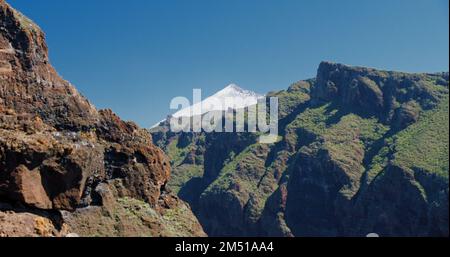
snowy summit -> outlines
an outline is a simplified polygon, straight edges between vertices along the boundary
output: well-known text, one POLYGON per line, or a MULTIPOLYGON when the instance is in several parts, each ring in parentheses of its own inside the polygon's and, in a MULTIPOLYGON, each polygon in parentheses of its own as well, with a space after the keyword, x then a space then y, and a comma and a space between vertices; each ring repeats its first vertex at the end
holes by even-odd
MULTIPOLYGON (((202 115, 209 112, 214 111, 226 111, 230 109, 236 110, 244 108, 249 106, 256 105, 259 99, 264 98, 264 95, 261 95, 249 90, 243 89, 235 84, 230 84, 228 86, 209 97, 208 97, 200 102, 192 105, 177 112, 171 116, 176 118, 185 117, 190 117, 196 115, 202 115)), ((152 127, 152 128, 157 126, 166 120, 164 120, 152 127)))
POLYGON ((262 98, 264 96, 248 90, 243 89, 238 86, 234 84, 231 84, 226 87, 215 94, 209 97, 204 100, 189 107, 181 110, 172 115, 174 117, 190 117, 194 115, 194 113, 199 114, 204 114, 213 111, 225 111, 229 109, 240 109, 257 104, 258 99, 262 98), (199 108, 196 110, 194 109, 199 108))

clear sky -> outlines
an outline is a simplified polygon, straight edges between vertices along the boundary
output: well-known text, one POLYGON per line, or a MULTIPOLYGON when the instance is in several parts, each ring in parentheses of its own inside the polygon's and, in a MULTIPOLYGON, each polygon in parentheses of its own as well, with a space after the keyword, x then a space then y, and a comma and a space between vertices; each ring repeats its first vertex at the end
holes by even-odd
POLYGON ((110 108, 126 120, 132 120, 145 127, 149 127, 170 113, 169 106, 170 100, 177 95, 192 98, 192 88, 202 88, 205 96, 210 95, 232 82, 259 93, 286 88, 293 82, 315 76, 318 64, 323 60, 394 70, 413 72, 426 72, 449 71, 449 0, 374 0, 370 1, 352 0, 333 1, 329 0, 281 0, 126 0, 6 0, 14 7, 32 19, 46 32, 51 61, 61 75, 72 83, 99 108, 110 108))

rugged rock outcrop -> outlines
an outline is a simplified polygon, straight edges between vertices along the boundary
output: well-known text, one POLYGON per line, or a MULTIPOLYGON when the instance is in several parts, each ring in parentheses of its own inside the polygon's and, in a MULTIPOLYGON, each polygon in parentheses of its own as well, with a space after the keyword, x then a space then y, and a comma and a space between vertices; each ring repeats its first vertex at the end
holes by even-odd
POLYGON ((5 236, 35 235, 40 236, 60 236, 73 231, 83 236, 102 235, 124 235, 128 236, 139 235, 160 236, 187 235, 204 236, 204 232, 190 210, 181 200, 167 192, 165 186, 170 176, 170 164, 164 153, 153 144, 150 134, 131 122, 124 122, 110 110, 97 111, 71 84, 61 78, 49 63, 47 48, 43 33, 36 24, 9 6, 4 0, 0 0, 0 202, 4 202, 0 209, 0 235, 5 236), (42 233, 33 228, 36 222, 49 225, 42 233), (130 211, 142 209, 133 213, 133 218, 128 217, 130 211), (96 229, 107 223, 106 229, 96 229))
POLYGON ((280 140, 273 145, 259 145, 252 134, 241 133, 221 136, 206 133, 184 134, 172 134, 164 125, 152 130, 155 143, 162 147, 171 158, 175 184, 168 184, 183 199, 189 202, 207 233, 216 236, 364 236, 370 233, 377 233, 383 236, 448 236, 448 172, 448 101, 449 82, 448 73, 424 74, 413 74, 342 65, 323 61, 319 66, 316 78, 295 83, 288 90, 268 93, 279 98, 279 122, 280 140), (201 159, 204 163, 188 164, 182 161, 188 154, 190 159, 201 159), (183 144, 178 143, 183 138, 183 144))
POLYGON ((311 97, 317 102, 319 101, 339 103, 342 108, 350 108, 353 112, 365 115, 373 115, 377 117, 382 121, 386 123, 396 122, 400 130, 417 120, 419 110, 428 110, 434 108, 438 102, 444 91, 435 89, 430 82, 431 79, 438 85, 445 86, 448 80, 448 74, 412 74, 396 72, 381 71, 369 68, 357 67, 350 68, 346 65, 327 62, 322 62, 319 67, 317 77, 317 82, 311 91, 311 97))
POLYGON ((7 204, 0 203, 0 237, 8 237, 12 236, 19 237, 42 237, 65 236, 70 235, 68 226, 64 224, 56 217, 44 211, 35 211, 31 212, 24 208, 13 207, 7 204), (8 211, 1 211, 1 210, 8 209, 8 211))

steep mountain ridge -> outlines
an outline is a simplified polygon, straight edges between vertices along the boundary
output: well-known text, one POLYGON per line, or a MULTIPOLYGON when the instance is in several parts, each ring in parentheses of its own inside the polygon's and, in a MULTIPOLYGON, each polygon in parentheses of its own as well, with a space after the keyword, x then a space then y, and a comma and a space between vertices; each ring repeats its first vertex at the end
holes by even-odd
POLYGON ((323 61, 319 66, 316 78, 295 83, 288 90, 271 93, 267 95, 279 97, 280 141, 270 145, 259 145, 254 134, 246 133, 172 133, 165 128, 154 130, 153 141, 165 150, 172 161, 174 179, 167 185, 190 204, 208 234, 218 236, 362 236, 374 232, 384 236, 448 236, 448 73, 424 74, 413 74, 378 70, 362 67, 354 67, 323 61))
POLYGON ((110 110, 97 110, 69 83, 61 78, 50 64, 44 34, 37 25, 8 5, 4 0, 0 0, 0 236, 63 236, 72 232, 85 236, 110 236, 133 235, 162 236, 190 235, 201 236, 205 234, 190 210, 182 201, 165 190, 165 186, 170 176, 170 164, 163 152, 153 145, 151 136, 132 122, 124 122, 110 110))

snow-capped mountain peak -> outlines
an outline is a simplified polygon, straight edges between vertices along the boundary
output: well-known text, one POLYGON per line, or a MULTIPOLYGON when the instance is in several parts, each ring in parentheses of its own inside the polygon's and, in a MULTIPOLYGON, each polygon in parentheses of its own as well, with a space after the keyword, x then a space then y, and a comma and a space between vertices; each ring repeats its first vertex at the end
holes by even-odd
MULTIPOLYGON (((257 104, 258 100, 264 97, 264 95, 261 95, 252 91, 240 88, 237 84, 231 84, 209 97, 208 97, 200 102, 192 105, 177 112, 171 116, 176 118, 183 117, 191 117, 197 115, 202 115, 209 112, 214 111, 226 111, 230 109, 234 109, 235 110, 240 109, 257 104)), ((154 126, 152 128, 159 126, 159 124, 164 123, 165 119, 154 126)))
POLYGON ((218 98, 227 97, 258 97, 256 98, 263 97, 263 96, 256 93, 252 91, 243 89, 238 86, 235 84, 231 84, 229 85, 212 96, 213 97, 220 97, 218 98))
POLYGON ((213 95, 205 99, 199 103, 194 104, 187 108, 181 110, 172 115, 174 117, 188 117, 200 114, 204 114, 213 111, 225 111, 229 109, 241 109, 253 105, 257 104, 257 100, 265 96, 256 93, 252 91, 243 89, 235 84, 231 84, 226 87, 213 95))

